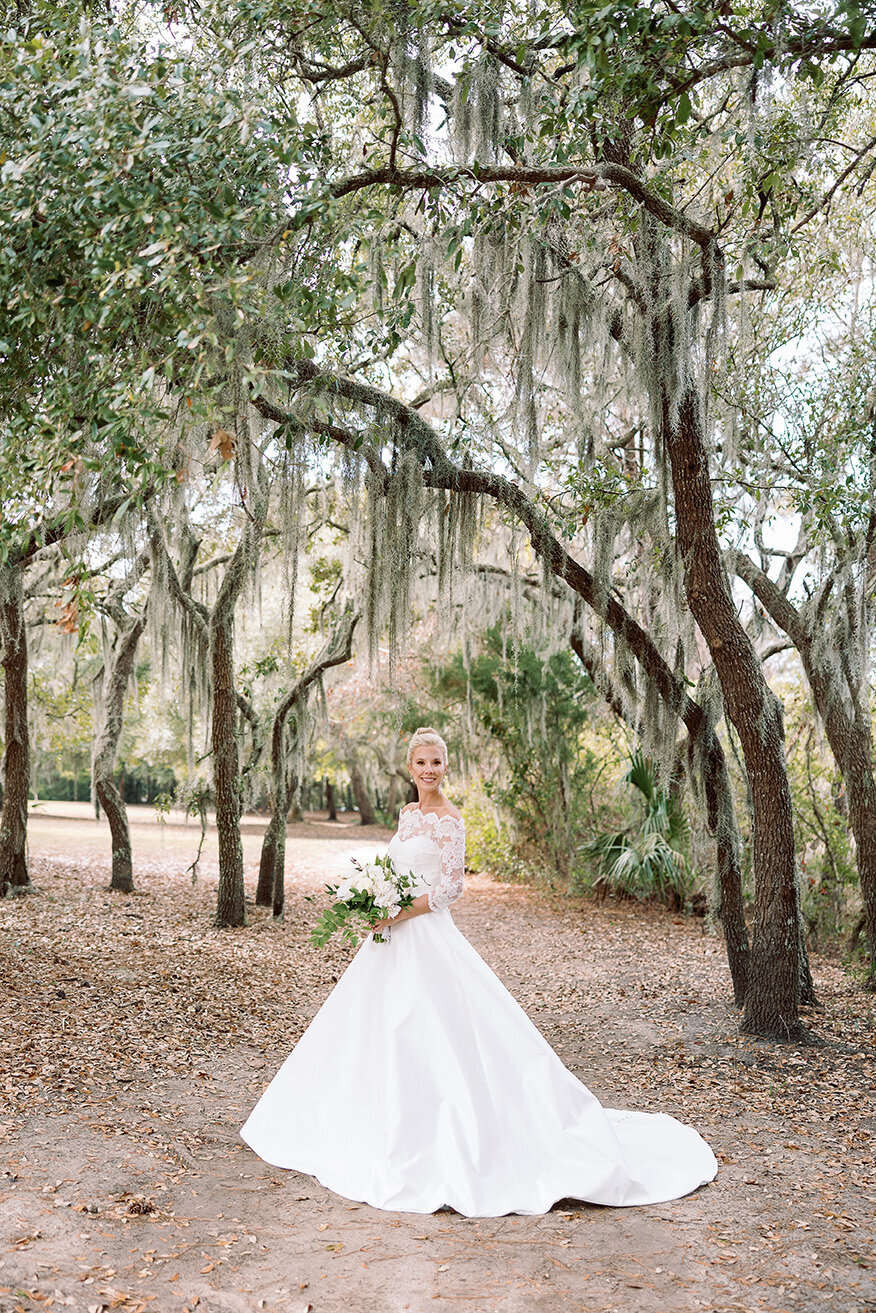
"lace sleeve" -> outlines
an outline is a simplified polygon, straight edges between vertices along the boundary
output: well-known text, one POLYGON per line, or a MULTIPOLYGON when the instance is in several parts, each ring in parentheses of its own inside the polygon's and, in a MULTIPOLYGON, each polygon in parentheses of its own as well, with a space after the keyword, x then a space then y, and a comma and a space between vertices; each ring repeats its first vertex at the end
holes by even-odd
POLYGON ((429 890, 428 897, 430 911, 443 911, 462 895, 464 886, 465 840, 465 828, 462 820, 451 816, 442 817, 436 827, 436 838, 440 853, 441 874, 429 890))

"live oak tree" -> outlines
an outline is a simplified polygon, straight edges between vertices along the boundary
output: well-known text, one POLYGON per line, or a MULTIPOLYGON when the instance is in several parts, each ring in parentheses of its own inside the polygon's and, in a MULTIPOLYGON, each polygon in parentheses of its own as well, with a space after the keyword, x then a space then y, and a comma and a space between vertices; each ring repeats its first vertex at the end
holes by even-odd
POLYGON ((131 893, 134 883, 130 833, 125 802, 114 780, 115 763, 124 722, 124 704, 134 670, 138 644, 146 626, 148 599, 125 607, 125 598, 136 586, 149 566, 149 552, 144 550, 134 560, 131 571, 109 589, 96 605, 112 623, 115 633, 105 661, 94 681, 98 695, 95 699, 101 722, 96 734, 92 765, 93 788, 110 826, 112 849, 110 889, 131 893))
POLYGON ((792 301, 782 307, 751 336, 744 394, 745 423, 736 443, 750 478, 757 476, 761 496, 750 511, 749 543, 728 550, 728 563, 756 598, 762 617, 796 649, 821 723, 845 789, 862 899, 871 979, 876 961, 876 868, 875 863, 876 795, 869 690, 872 573, 876 519, 873 430, 874 342, 872 315, 857 309, 855 265, 867 261, 873 238, 866 223, 852 225, 855 238, 808 253, 816 268, 822 299, 802 307, 792 301), (782 363, 782 352, 768 349, 787 337, 787 319, 807 325, 804 350, 814 365, 803 373, 782 363), (796 542, 778 543, 774 523, 783 507, 791 507, 800 518, 796 542), (767 449, 758 437, 764 429, 772 435, 767 449))
MULTIPOLYGON (((721 893, 721 912, 736 997, 741 1003, 748 985, 749 944, 744 915, 732 796, 724 754, 709 716, 689 695, 682 679, 675 675, 648 633, 600 584, 594 574, 569 553, 552 530, 542 510, 524 490, 501 475, 452 462, 436 433, 417 412, 395 399, 366 385, 335 375, 329 377, 309 362, 301 362, 297 369, 302 380, 331 391, 336 412, 345 397, 378 417, 382 424, 390 417, 396 419, 395 438, 399 448, 416 456, 423 485, 450 493, 450 506, 437 502, 438 526, 444 525, 446 510, 473 495, 493 499, 528 531, 533 550, 550 573, 565 583, 600 619, 643 670, 648 684, 673 715, 685 722, 695 746, 696 771, 701 774, 710 829, 719 836, 718 865, 721 893)), ((329 428, 334 440, 359 453, 368 465, 374 487, 386 491, 392 484, 392 475, 383 462, 381 452, 365 440, 369 428, 344 428, 335 418, 329 428)), ((411 525, 420 523, 416 516, 389 551, 383 543, 371 559, 372 568, 382 571, 387 558, 398 564, 392 575, 398 589, 406 577, 401 563, 415 558, 415 544, 411 525)), ((263 396, 254 403, 263 415, 279 425, 290 422, 288 415, 263 396)), ((311 421, 317 433, 325 431, 325 423, 315 418, 311 421)))
MULTIPOLYGON (((723 563, 712 491, 715 380, 735 326, 731 303, 774 288, 795 226, 820 218, 833 195, 869 163, 870 139, 838 145, 833 127, 855 96, 876 38, 857 5, 822 12, 779 6, 577 4, 571 9, 501 7, 485 19, 479 6, 406 3, 387 21, 384 6, 303 4, 293 13, 266 0, 245 7, 198 8, 198 35, 161 27, 142 82, 163 126, 171 123, 168 60, 206 108, 183 117, 186 169, 130 114, 119 137, 138 146, 113 155, 107 198, 156 172, 162 208, 152 250, 124 218, 110 235, 118 266, 84 280, 123 317, 128 285, 150 324, 186 314, 160 361, 152 338, 141 380, 170 431, 224 403, 232 373, 238 382, 237 415, 251 402, 276 428, 274 439, 304 459, 303 434, 347 450, 353 484, 365 469, 373 553, 387 522, 400 541, 418 514, 418 484, 448 492, 438 536, 456 512, 466 538, 466 498, 497 495, 532 535, 536 551, 613 629, 662 684, 670 718, 689 711, 683 669, 669 643, 694 641, 683 611, 689 607, 710 650, 743 750, 755 808, 756 913, 744 1026, 757 1033, 798 1037, 799 963, 797 890, 780 711, 737 613, 723 563), (599 505, 610 451, 605 415, 614 408, 635 411, 649 480, 640 523, 671 565, 660 584, 659 642, 633 617, 615 615, 604 570, 589 571, 562 544, 592 516, 594 534, 611 543, 599 505), (217 186, 215 142, 244 159, 240 190, 224 188, 227 211, 210 217, 210 185, 217 186), (217 103, 202 79, 207 66, 242 99, 208 134, 199 131, 217 103), (173 227, 179 206, 195 205, 191 227, 173 227), (423 407, 447 439, 416 423, 423 407), (165 296, 186 272, 186 295, 165 296), (567 479, 573 446, 581 468, 567 479)), ((397 636, 406 625, 405 587, 384 585, 371 570, 365 621, 371 643, 381 615, 397 636)), ((72 321, 88 341, 99 308, 72 321)), ((182 2, 163 14, 183 26, 189 10, 182 2)), ((126 340, 122 319, 109 325, 111 341, 126 340)))
POLYGON ((179 612, 182 665, 185 676, 199 686, 209 706, 213 783, 219 850, 219 877, 216 924, 225 927, 241 926, 245 922, 242 842, 240 832, 242 804, 238 717, 239 707, 234 656, 234 622, 236 606, 253 576, 270 506, 268 474, 262 459, 264 454, 246 426, 235 448, 229 448, 228 457, 247 474, 247 499, 241 508, 243 521, 234 550, 224 568, 211 606, 193 595, 192 586, 200 542, 190 524, 183 503, 178 504, 179 563, 174 562, 162 521, 154 511, 150 515, 150 539, 157 586, 179 612))
POLYGON ((30 763, 27 715, 27 641, 24 607, 23 570, 15 562, 0 569, 0 640, 4 678, 4 723, 3 802, 0 817, 0 895, 5 895, 8 889, 23 890, 30 884, 26 853, 27 827, 27 806, 30 782, 30 763))
POLYGON ((30 787, 30 747, 28 721, 28 661, 25 575, 29 565, 38 555, 108 524, 137 497, 147 498, 152 490, 148 486, 111 493, 99 483, 85 490, 74 486, 64 495, 34 505, 34 499, 28 494, 10 495, 6 504, 7 518, 0 523, 0 640, 4 677, 4 710, 3 807, 0 816, 0 897, 10 888, 26 888, 30 882, 27 864, 27 803, 30 787))
POLYGON ((813 701, 847 792, 850 826, 855 838, 857 867, 863 904, 871 977, 874 969, 872 945, 876 942, 876 784, 868 685, 866 679, 868 625, 862 623, 861 597, 848 561, 830 574, 811 598, 796 606, 789 596, 793 573, 785 570, 777 583, 747 555, 736 550, 729 557, 733 569, 748 586, 779 629, 788 635, 800 656, 813 701), (844 631, 837 635, 825 632, 826 599, 835 591, 840 595, 833 612, 843 610, 844 631))
MULTIPOLYGON (((544 11, 536 29, 511 7, 485 24, 477 13, 434 5, 410 7, 403 30, 387 29, 374 10, 308 14, 308 33, 290 41, 289 73, 317 88, 361 77, 382 112, 360 169, 332 175, 321 191, 327 213, 363 194, 372 228, 377 191, 395 198, 385 214, 414 233, 413 275, 428 289, 420 322, 423 345, 435 336, 435 294, 444 257, 465 265, 471 243, 481 331, 473 331, 476 350, 483 351, 483 310, 505 285, 513 292, 495 316, 519 327, 514 415, 536 455, 539 415, 537 379, 563 319, 572 348, 565 374, 574 386, 584 327, 596 345, 614 341, 618 366, 630 366, 649 405, 649 439, 664 485, 688 605, 709 647, 721 683, 724 705, 742 744, 754 805, 755 930, 744 1028, 760 1033, 799 1037, 799 918, 790 798, 784 766, 781 711, 738 616, 721 554, 711 487, 710 377, 727 314, 727 296, 772 289, 781 245, 793 223, 808 222, 873 150, 866 140, 852 147, 852 165, 838 164, 820 136, 821 167, 805 178, 794 173, 803 145, 823 131, 786 112, 781 95, 759 93, 771 76, 807 86, 825 109, 855 97, 858 55, 876 43, 865 17, 852 8, 816 15, 784 6, 762 13, 725 6, 719 16, 709 7, 577 6, 569 16, 544 11), (425 131, 431 105, 440 99, 447 109, 457 157, 425 131), (559 284, 554 306, 555 337, 546 338, 549 282, 559 284), (453 86, 442 74, 441 53, 452 44, 456 60, 453 86), (711 172, 705 177, 688 167, 692 151, 711 172), (417 197, 424 222, 399 201, 417 197), (728 259, 743 266, 740 276, 727 276, 728 259), (767 213, 772 226, 758 233, 755 222, 767 213)), ((309 179, 306 215, 313 222, 315 180, 309 179)))
POLYGON ((349 607, 335 624, 320 653, 307 665, 293 685, 281 698, 274 712, 270 728, 271 794, 271 816, 263 839, 256 896, 257 905, 272 906, 274 917, 282 916, 284 903, 286 827, 290 798, 290 777, 293 766, 301 760, 306 731, 305 721, 309 693, 318 685, 326 671, 350 660, 354 630, 360 617, 349 607))
MULTIPOLYGON (((247 51, 227 46, 224 77, 216 78, 213 57, 196 46, 174 52, 162 15, 131 6, 83 14, 35 3, 21 8, 0 39, 0 142, 4 195, 0 289, 5 309, 0 371, 0 472, 4 489, 3 560, 21 562, 20 525, 53 512, 71 483, 80 485, 67 500, 67 529, 82 532, 89 522, 90 504, 114 497, 117 516, 152 490, 187 479, 190 437, 198 450, 202 432, 226 432, 246 420, 246 365, 251 351, 242 324, 278 304, 270 275, 257 267, 258 251, 284 211, 283 170, 293 163, 299 140, 252 85, 243 97, 233 66, 247 51), (229 178, 228 160, 243 148, 246 178, 229 178), (265 148, 246 153, 248 138, 257 136, 265 148)), ((251 501, 242 559, 234 560, 208 624, 214 700, 216 791, 232 811, 239 787, 235 735, 227 733, 235 715, 230 628, 234 605, 257 541, 264 504, 257 482, 243 492, 251 501)), ((220 839, 225 874, 219 918, 237 924, 243 916, 238 834, 223 824, 220 839)), ((23 648, 11 616, 7 616, 8 702, 14 695, 23 648)), ((7 807, 7 831, 20 809, 14 787, 7 807)), ((21 757, 12 725, 7 766, 21 757)), ((5 594, 15 606, 16 582, 12 575, 5 594)))
MULTIPOLYGON (((148 550, 127 554, 133 547, 138 528, 130 514, 123 520, 123 533, 99 532, 101 520, 94 521, 91 534, 76 534, 71 545, 60 535, 51 550, 35 553, 36 578, 28 588, 29 602, 61 591, 61 600, 54 600, 54 626, 79 648, 87 636, 90 608, 103 618, 100 627, 102 657, 91 678, 94 730, 91 767, 92 796, 97 809, 105 813, 111 833, 111 891, 132 892, 134 888, 132 848, 125 801, 115 779, 116 758, 124 724, 126 699, 133 679, 138 646, 147 621, 148 596, 135 595, 149 566, 148 550), (71 547, 74 543, 91 562, 77 561, 71 547), (80 603, 84 598, 90 603, 84 616, 80 603)), ((46 624, 50 617, 40 614, 31 623, 46 624)), ((73 684, 77 674, 75 658, 73 684)))
MULTIPOLYGON (((121 516, 157 482, 175 475, 179 440, 188 425, 215 411, 214 393, 225 389, 232 350, 223 342, 224 374, 216 381, 207 372, 204 353, 218 342, 216 324, 258 304, 261 289, 236 280, 221 251, 245 233, 255 241, 282 194, 274 148, 255 160, 243 190, 225 185, 229 145, 253 126, 236 115, 239 99, 196 58, 168 60, 150 32, 120 9, 116 19, 37 4, 20 7, 0 37, 0 143, 4 204, 0 221, 0 295, 5 310, 0 351, 0 473, 4 508, 0 523, 7 731, 3 885, 26 880, 24 806, 27 794, 26 649, 21 610, 21 569, 43 543, 85 533, 96 517, 121 516)), ((252 96, 246 112, 258 115, 252 96)))

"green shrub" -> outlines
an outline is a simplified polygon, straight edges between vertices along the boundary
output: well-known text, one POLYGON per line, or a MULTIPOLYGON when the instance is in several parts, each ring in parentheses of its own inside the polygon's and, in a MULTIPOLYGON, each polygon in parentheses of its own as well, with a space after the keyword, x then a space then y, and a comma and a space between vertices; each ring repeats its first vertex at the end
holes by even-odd
POLYGON ((598 874, 590 881, 592 889, 602 893, 610 892, 643 901, 655 899, 676 907, 683 906, 689 890, 691 873, 685 852, 688 835, 688 824, 679 800, 659 789, 653 764, 637 752, 623 781, 637 790, 644 805, 644 814, 636 831, 629 829, 601 835, 583 847, 584 854, 595 861, 598 874))

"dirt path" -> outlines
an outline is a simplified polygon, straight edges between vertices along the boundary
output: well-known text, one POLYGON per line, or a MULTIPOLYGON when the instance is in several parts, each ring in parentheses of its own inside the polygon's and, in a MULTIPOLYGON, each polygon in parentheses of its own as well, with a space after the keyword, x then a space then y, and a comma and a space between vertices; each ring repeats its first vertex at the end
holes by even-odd
MULTIPOLYGON (((2 1059, 4 1170, 0 1186, 0 1313, 34 1309, 201 1311, 428 1311, 680 1313, 703 1309, 859 1313, 876 1308, 873 1003, 831 962, 814 964, 825 1013, 812 1019, 827 1045, 799 1050, 757 1045, 738 1037, 720 944, 701 924, 656 911, 564 900, 475 878, 455 918, 574 1071, 608 1104, 672 1112, 700 1128, 723 1164, 716 1183, 679 1202, 629 1211, 561 1203, 547 1217, 467 1220, 453 1214, 391 1215, 339 1199, 306 1177, 271 1169, 237 1140, 237 1127, 348 961, 346 949, 314 950, 306 939, 317 905, 307 899, 353 852, 372 853, 381 834, 324 825, 295 827, 290 846, 290 888, 284 927, 252 908, 248 929, 228 934, 210 928, 216 865, 209 855, 196 886, 185 873, 192 834, 144 846, 136 896, 109 896, 107 848, 99 828, 41 819, 33 853, 36 894, 0 904, 5 1002, 2 1059)), ((247 848, 252 888, 256 848, 247 848)))

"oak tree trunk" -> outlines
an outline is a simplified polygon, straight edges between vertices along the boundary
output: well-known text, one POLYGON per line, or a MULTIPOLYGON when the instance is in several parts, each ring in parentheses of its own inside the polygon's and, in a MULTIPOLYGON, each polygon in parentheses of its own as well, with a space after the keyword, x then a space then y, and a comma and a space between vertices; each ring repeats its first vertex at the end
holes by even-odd
POLYGON ((112 860, 110 890, 132 892, 134 888, 130 833, 124 800, 113 779, 114 764, 123 726, 124 699, 131 676, 138 643, 145 626, 145 612, 136 618, 118 638, 116 649, 107 677, 104 699, 104 721, 95 752, 93 764, 93 782, 97 798, 107 817, 111 830, 112 860))
POLYGON ((816 709, 824 727, 827 740, 846 789, 849 824, 855 840, 856 861, 863 904, 869 963, 869 981, 871 988, 876 988, 876 778, 874 772, 872 730, 865 686, 848 690, 848 698, 843 698, 842 673, 830 666, 830 656, 819 656, 810 624, 777 585, 744 554, 736 552, 731 555, 735 570, 757 596, 774 621, 792 640, 800 656, 816 709))
POLYGON ((374 809, 366 786, 361 768, 357 760, 351 756, 347 762, 351 786, 356 806, 360 814, 360 825, 373 825, 376 819, 374 809))
POLYGON ((750 945, 745 916, 738 832, 731 783, 723 748, 714 730, 709 726, 702 750, 702 783, 706 799, 707 822, 710 833, 714 835, 720 904, 717 912, 721 923, 736 1005, 741 1008, 745 1003, 748 989, 750 966, 750 945))
POLYGON ((238 927, 245 924, 242 840, 240 833, 241 797, 237 723, 237 702, 234 683, 232 618, 230 614, 217 614, 220 610, 218 602, 210 618, 210 648, 212 679, 212 745, 215 804, 219 854, 219 878, 216 924, 222 927, 238 927))
POLYGON ((327 778, 325 781, 325 789, 326 805, 328 813, 328 819, 331 821, 338 821, 334 785, 327 778))
POLYGON ((275 798, 273 809, 263 839, 260 855, 260 861, 256 892, 256 906, 271 907, 273 902, 274 877, 277 848, 277 833, 280 822, 275 798))
POLYGON ((288 795, 286 823, 297 823, 302 821, 303 817, 303 810, 301 805, 299 791, 299 782, 296 778, 289 788, 288 795))
MULTIPOLYGON (((799 1019, 800 985, 800 939, 791 797, 785 768, 783 719, 780 704, 766 683, 760 662, 738 615, 726 574, 716 531, 707 450, 702 427, 699 400, 692 384, 685 385, 676 410, 667 396, 662 403, 662 435, 672 471, 677 540, 684 567, 686 595, 693 615, 707 643, 721 684, 726 714, 735 726, 742 748, 752 796, 755 915, 748 984, 742 1027, 745 1032, 780 1039, 803 1039, 807 1035, 799 1019)), ((661 342, 654 342, 659 359, 661 342)))
POLYGON ((293 774, 285 779, 283 796, 280 800, 281 805, 275 807, 275 813, 278 818, 277 837, 275 852, 272 909, 274 917, 278 918, 283 915, 285 900, 285 851, 287 835, 287 825, 289 818, 289 800, 294 797, 297 786, 297 781, 293 774))
POLYGON ((325 671, 350 659, 353 635, 359 615, 348 610, 341 617, 321 652, 311 663, 290 691, 281 701, 275 713, 271 733, 272 813, 262 844, 256 899, 259 906, 272 906, 275 917, 282 916, 285 898, 285 851, 287 820, 290 801, 296 795, 298 780, 289 769, 290 737, 287 727, 292 712, 292 740, 304 731, 301 722, 308 692, 325 671))
POLYGON ((827 739, 846 788, 849 823, 855 842, 857 868, 862 899, 868 958, 868 985, 876 989, 876 781, 874 775, 872 733, 868 715, 856 717, 844 708, 838 691, 824 672, 816 668, 811 646, 807 645, 801 655, 816 707, 824 725, 827 739))
POLYGON ((274 917, 282 916, 285 899, 285 852, 289 805, 290 787, 284 770, 279 777, 274 776, 272 787, 272 813, 262 844, 256 898, 257 906, 272 906, 274 917))
POLYGON ((849 819, 856 846, 856 859, 863 905, 863 916, 869 963, 868 982, 870 989, 876 989, 876 782, 874 778, 870 738, 860 735, 857 742, 849 743, 850 771, 845 777, 849 804, 849 819), (853 764, 856 758, 860 761, 857 769, 853 764))
POLYGON ((130 835, 125 804, 118 789, 110 776, 102 776, 95 779, 94 785, 96 793, 110 826, 112 851, 111 878, 109 888, 114 891, 130 893, 134 891, 133 868, 130 835))
POLYGON ((9 565, 0 581, 3 600, 0 606, 0 641, 3 645, 5 750, 3 765, 3 802, 0 817, 0 897, 8 891, 26 889, 30 884, 27 862, 27 811, 30 771, 27 690, 28 656, 24 613, 23 570, 19 565, 9 565))
POLYGON ((804 655, 804 665, 816 705, 824 725, 828 742, 845 785, 848 804, 849 825, 855 841, 856 862, 863 905, 863 915, 868 958, 868 986, 876 989, 876 782, 873 763, 872 736, 869 722, 859 723, 843 710, 839 697, 824 688, 825 681, 812 668, 811 653, 804 655))

